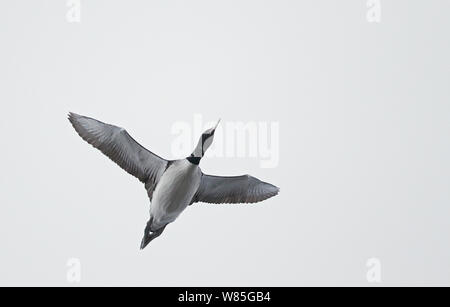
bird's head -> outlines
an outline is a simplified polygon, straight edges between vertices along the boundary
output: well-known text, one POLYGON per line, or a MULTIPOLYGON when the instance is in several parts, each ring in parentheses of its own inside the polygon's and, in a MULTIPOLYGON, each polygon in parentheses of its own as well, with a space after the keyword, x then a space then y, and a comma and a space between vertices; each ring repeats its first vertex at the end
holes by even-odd
POLYGON ((212 128, 208 129, 204 132, 202 134, 199 139, 199 141, 196 147, 191 155, 187 158, 191 163, 195 164, 199 164, 200 160, 205 154, 206 150, 210 147, 213 141, 215 131, 220 121, 220 118, 216 125, 212 128))

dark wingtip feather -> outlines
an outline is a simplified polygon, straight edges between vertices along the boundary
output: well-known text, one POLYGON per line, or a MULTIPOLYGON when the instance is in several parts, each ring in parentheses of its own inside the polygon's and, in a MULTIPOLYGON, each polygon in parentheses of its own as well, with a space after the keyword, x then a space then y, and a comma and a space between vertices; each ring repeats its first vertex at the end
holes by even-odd
POLYGON ((266 199, 270 198, 279 194, 280 190, 280 188, 272 184, 266 182, 262 182, 265 184, 269 186, 270 188, 270 190, 267 196, 269 196, 266 199))
POLYGON ((81 117, 81 116, 75 113, 71 112, 69 112, 68 115, 68 119, 72 124, 73 126, 76 120, 77 119, 81 117))
POLYGON ((271 192, 270 190, 268 194, 267 194, 265 199, 268 199, 273 197, 279 194, 280 190, 281 189, 276 186, 271 184, 269 184, 271 187, 271 192))
POLYGON ((275 192, 276 192, 275 196, 276 195, 280 193, 280 188, 276 186, 274 186, 276 190, 275 192))

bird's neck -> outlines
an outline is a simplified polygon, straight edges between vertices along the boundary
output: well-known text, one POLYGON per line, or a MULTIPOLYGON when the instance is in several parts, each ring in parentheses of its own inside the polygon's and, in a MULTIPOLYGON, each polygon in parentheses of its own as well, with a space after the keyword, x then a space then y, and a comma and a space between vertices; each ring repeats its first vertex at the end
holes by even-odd
POLYGON ((199 165, 201 158, 202 157, 197 157, 192 154, 190 154, 192 155, 186 158, 190 163, 191 163, 195 165, 199 165))
POLYGON ((201 137, 196 147, 189 157, 186 158, 189 162, 195 165, 198 165, 204 153, 203 148, 203 137, 201 137))

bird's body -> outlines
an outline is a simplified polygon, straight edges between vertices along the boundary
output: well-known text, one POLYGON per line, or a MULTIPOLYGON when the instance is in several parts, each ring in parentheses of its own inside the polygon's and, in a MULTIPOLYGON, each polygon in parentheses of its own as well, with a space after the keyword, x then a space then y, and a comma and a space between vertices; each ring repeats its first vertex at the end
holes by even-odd
POLYGON ((146 226, 141 244, 141 250, 151 241, 160 235, 168 224, 173 222, 189 206, 196 202, 217 203, 253 203, 261 201, 276 195, 280 191, 277 187, 248 175, 227 177, 206 175, 200 169, 199 164, 201 159, 213 140, 216 127, 207 130, 202 135, 197 146, 188 158, 169 161, 158 156, 148 150, 134 140, 125 129, 90 118, 73 113, 69 113, 69 120, 79 135, 87 142, 102 152, 126 171, 144 183, 151 202, 150 211, 150 218, 146 226))
POLYGON ((163 174, 158 183, 153 194, 152 203, 150 207, 150 214, 153 219, 153 224, 152 228, 158 229, 172 222, 178 217, 180 213, 186 209, 191 202, 200 184, 202 174, 200 168, 196 165, 191 163, 185 159, 177 160, 170 164, 167 169, 163 174))

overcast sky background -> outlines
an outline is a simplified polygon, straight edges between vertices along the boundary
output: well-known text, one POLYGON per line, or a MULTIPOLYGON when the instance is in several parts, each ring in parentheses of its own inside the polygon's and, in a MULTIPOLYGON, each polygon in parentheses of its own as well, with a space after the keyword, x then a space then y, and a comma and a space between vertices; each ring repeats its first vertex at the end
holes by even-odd
POLYGON ((68 23, 66 1, 47 0, 31 1, 0 1, 0 138, 1 142, 0 203, 0 285, 274 286, 331 285, 373 285, 366 280, 367 260, 374 257, 380 260, 382 285, 450 285, 449 209, 450 193, 450 59, 448 1, 381 1, 381 23, 368 23, 366 1, 349 0, 289 1, 205 1, 125 1, 109 0, 81 1, 81 23, 68 23), (139 142, 162 157, 171 158, 172 128, 177 121, 193 124, 195 114, 201 114, 204 121, 279 123, 279 162, 276 168, 260 168, 260 158, 217 157, 203 160, 201 166, 206 173, 228 175, 248 173, 281 187, 280 195, 255 205, 192 205, 142 252, 139 248, 150 205, 143 185, 79 138, 66 119, 69 110, 124 127, 139 142), (82 280, 77 284, 69 283, 66 277, 68 258, 80 259, 82 280))

